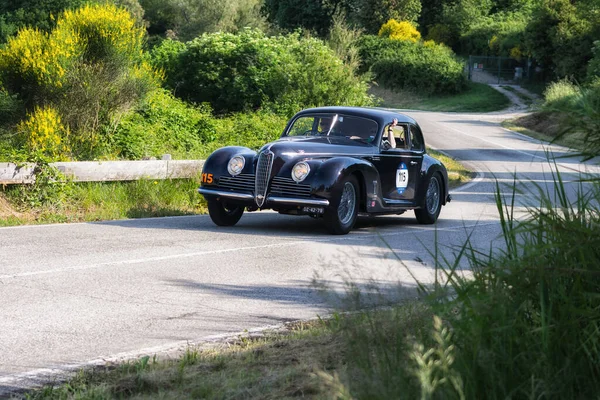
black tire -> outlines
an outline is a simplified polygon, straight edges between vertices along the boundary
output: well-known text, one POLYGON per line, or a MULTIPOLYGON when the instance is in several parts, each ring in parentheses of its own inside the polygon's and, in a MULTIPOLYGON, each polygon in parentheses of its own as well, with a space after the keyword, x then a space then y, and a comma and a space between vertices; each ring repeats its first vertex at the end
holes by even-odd
POLYGON ((434 224, 437 220, 441 210, 442 204, 442 198, 443 186, 441 176, 439 173, 434 173, 427 182, 426 190, 421 207, 420 209, 415 209, 415 216, 420 224, 434 224))
POLYGON ((216 225, 221 226, 232 226, 236 224, 241 218, 244 211, 244 206, 228 206, 228 205, 216 200, 207 200, 207 204, 209 213, 211 219, 216 225))
POLYGON ((357 179, 353 176, 348 176, 341 184, 341 190, 337 204, 327 210, 324 215, 324 221, 328 230, 333 234, 342 235, 349 233, 353 227, 357 219, 359 204, 359 187, 357 179))

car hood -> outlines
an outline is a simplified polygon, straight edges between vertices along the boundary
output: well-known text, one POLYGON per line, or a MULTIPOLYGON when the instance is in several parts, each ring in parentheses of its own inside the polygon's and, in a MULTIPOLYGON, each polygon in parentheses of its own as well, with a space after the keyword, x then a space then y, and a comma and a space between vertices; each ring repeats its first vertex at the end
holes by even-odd
POLYGON ((369 154, 373 153, 374 149, 372 145, 343 137, 328 136, 330 137, 286 137, 267 144, 260 149, 260 151, 269 149, 277 156, 284 156, 285 159, 295 155, 300 156, 312 156, 317 157, 321 156, 350 155, 356 155, 369 154))

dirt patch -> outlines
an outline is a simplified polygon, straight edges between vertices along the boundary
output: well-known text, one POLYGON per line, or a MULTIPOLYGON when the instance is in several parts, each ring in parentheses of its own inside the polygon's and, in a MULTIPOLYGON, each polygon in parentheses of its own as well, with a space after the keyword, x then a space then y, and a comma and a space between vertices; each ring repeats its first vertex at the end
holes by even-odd
POLYGON ((22 217, 22 214, 16 211, 12 205, 0 194, 0 218, 16 217, 18 218, 22 217))
POLYGON ((541 112, 537 112, 515 119, 513 123, 518 126, 537 132, 545 136, 550 140, 556 138, 561 132, 561 118, 555 114, 541 112))

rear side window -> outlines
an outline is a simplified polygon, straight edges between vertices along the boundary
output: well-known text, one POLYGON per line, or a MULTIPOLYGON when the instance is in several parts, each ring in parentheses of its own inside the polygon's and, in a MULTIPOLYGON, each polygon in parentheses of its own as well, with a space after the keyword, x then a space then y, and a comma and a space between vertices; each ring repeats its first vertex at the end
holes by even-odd
POLYGON ((420 129, 415 125, 410 124, 410 149, 414 151, 424 151, 424 143, 422 135, 420 129))

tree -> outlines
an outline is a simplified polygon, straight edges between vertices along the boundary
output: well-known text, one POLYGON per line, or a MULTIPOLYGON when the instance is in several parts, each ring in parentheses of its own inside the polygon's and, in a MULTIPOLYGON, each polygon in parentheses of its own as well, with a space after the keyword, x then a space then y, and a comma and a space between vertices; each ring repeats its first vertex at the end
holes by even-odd
POLYGON ((583 1, 572 4, 569 0, 543 0, 539 7, 535 11, 533 17, 527 27, 525 37, 526 45, 528 50, 536 60, 542 64, 547 71, 559 78, 569 76, 579 80, 584 79, 588 62, 592 59, 593 42, 600 39, 600 4, 591 0, 583 1))
POLYGON ((363 28, 369 33, 377 33, 382 25, 391 19, 402 21, 416 22, 421 12, 421 0, 352 0, 347 5, 349 20, 356 23, 363 28))
POLYGON ((343 8, 346 3, 341 0, 265 0, 262 10, 268 21, 285 30, 291 31, 300 28, 306 29, 314 32, 321 37, 325 37, 329 32, 333 20, 333 16, 343 8))
POLYGON ((169 32, 183 40, 190 40, 203 33, 220 31, 229 32, 235 32, 245 27, 261 27, 265 24, 260 12, 261 0, 185 0, 175 1, 153 0, 141 0, 140 3, 145 11, 145 17, 149 23, 148 32, 152 35, 164 35, 169 32))

